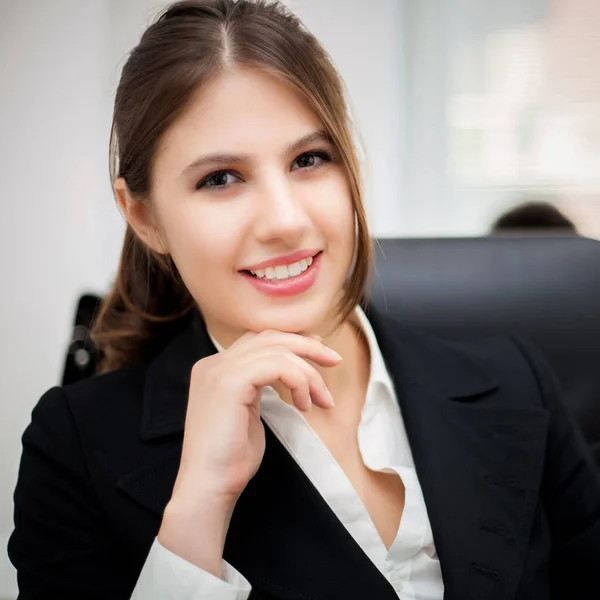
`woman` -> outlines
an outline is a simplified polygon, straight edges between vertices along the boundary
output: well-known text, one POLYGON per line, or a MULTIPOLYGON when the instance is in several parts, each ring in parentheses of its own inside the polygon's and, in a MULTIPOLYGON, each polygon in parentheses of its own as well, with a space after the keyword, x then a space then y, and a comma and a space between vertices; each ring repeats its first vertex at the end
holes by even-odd
POLYGON ((23 439, 23 454, 15 497, 15 529, 8 548, 17 570, 22 599, 322 599, 504 599, 589 598, 598 592, 600 565, 600 485, 578 436, 566 417, 547 367, 521 341, 502 339, 460 345, 415 334, 359 303, 369 273, 371 252, 361 193, 359 170, 341 82, 319 43, 281 5, 228 0, 198 0, 173 4, 147 31, 125 65, 116 96, 113 133, 113 184, 128 226, 117 280, 105 303, 94 335, 104 354, 104 374, 69 387, 52 389, 39 401, 23 439))

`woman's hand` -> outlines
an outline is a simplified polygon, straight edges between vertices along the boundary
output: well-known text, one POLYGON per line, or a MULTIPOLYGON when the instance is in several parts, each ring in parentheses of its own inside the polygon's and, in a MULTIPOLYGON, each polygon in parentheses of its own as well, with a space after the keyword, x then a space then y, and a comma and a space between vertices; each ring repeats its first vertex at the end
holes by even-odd
POLYGON ((333 400, 320 374, 307 360, 324 367, 331 367, 340 363, 341 357, 315 337, 274 331, 266 331, 259 333, 247 333, 226 350, 198 361, 192 371, 181 462, 172 497, 166 509, 159 537, 161 544, 193 563, 220 576, 221 557, 230 518, 238 498, 259 467, 265 452, 265 433, 260 417, 260 401, 264 386, 280 384, 290 390, 292 401, 299 410, 306 411, 314 404, 323 408, 331 408, 333 400))

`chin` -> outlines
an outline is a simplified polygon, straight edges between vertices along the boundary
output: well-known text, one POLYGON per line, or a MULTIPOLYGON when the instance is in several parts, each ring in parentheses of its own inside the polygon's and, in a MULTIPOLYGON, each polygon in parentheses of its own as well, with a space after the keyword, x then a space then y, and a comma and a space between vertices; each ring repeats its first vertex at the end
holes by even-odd
POLYGON ((261 311, 255 312, 246 329, 255 331, 274 330, 292 333, 299 333, 317 331, 330 314, 332 303, 318 302, 309 302, 304 305, 296 306, 286 306, 265 308, 261 311))

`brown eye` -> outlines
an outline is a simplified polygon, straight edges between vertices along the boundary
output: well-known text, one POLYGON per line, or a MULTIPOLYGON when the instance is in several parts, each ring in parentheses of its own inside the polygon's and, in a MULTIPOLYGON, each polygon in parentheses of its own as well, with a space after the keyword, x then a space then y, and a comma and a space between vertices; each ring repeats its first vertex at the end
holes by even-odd
POLYGON ((313 155, 304 155, 298 159, 297 163, 300 168, 305 168, 309 167, 314 166, 314 165, 316 161, 316 157, 313 155))
POLYGON ((208 188, 217 189, 215 190, 227 188, 230 185, 238 180, 238 177, 230 171, 225 170, 221 170, 211 173, 206 176, 196 185, 196 189, 208 188))
POLYGON ((319 167, 326 162, 331 162, 332 158, 327 152, 321 151, 313 151, 302 154, 295 160, 292 166, 292 170, 303 169, 314 169, 319 167))

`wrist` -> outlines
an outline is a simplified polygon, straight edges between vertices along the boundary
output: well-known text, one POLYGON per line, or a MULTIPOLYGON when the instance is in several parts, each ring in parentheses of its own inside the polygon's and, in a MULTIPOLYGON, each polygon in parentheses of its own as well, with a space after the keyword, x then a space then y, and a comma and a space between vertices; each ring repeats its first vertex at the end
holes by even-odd
POLYGON ((212 521, 219 522, 228 523, 232 515, 235 502, 228 499, 210 495, 205 496, 185 494, 182 492, 172 496, 165 509, 163 517, 163 521, 167 519, 171 520, 195 522, 208 522, 212 521))
POLYGON ((217 517, 221 516, 225 518, 230 517, 239 496, 224 492, 218 485, 208 485, 206 477, 196 474, 184 474, 180 471, 176 480, 171 498, 167 506, 174 513, 180 513, 194 517, 201 513, 206 511, 217 517))
POLYGON ((191 502, 189 498, 181 497, 173 497, 165 509, 161 526, 157 537, 160 544, 169 551, 210 573, 220 578, 224 545, 232 512, 229 505, 212 498, 203 500, 196 498, 191 502))

